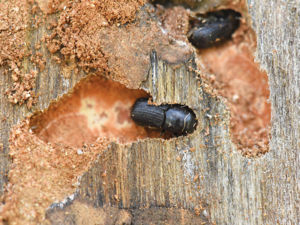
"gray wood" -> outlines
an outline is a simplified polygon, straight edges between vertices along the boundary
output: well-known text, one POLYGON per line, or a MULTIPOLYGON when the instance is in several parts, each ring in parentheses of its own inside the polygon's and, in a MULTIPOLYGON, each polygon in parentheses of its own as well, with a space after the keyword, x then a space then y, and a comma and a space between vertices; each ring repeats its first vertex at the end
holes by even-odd
POLYGON ((299 201, 299 139, 299 99, 300 51, 300 1, 256 1, 250 0, 248 3, 253 23, 253 27, 257 34, 257 48, 256 59, 268 73, 270 89, 270 99, 272 111, 271 128, 271 134, 270 147, 273 149, 259 161, 263 169, 264 176, 263 177, 264 182, 260 186, 265 186, 262 191, 262 195, 265 200, 264 213, 266 212, 265 221, 271 223, 287 224, 290 223, 299 224, 300 220, 299 201))

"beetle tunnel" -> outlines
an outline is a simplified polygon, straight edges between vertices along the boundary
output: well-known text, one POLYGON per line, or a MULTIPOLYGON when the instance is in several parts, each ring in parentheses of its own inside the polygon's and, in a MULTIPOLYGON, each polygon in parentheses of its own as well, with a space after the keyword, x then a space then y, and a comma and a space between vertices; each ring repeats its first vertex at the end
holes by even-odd
POLYGON ((200 71, 201 80, 205 91, 213 96, 221 96, 225 98, 229 107, 231 116, 230 123, 232 142, 236 144, 238 151, 243 155, 249 157, 256 157, 264 154, 269 151, 269 127, 271 116, 271 107, 268 100, 270 94, 268 82, 268 76, 266 72, 261 70, 260 65, 255 62, 255 53, 257 46, 255 33, 251 26, 251 21, 247 12, 242 3, 230 4, 226 7, 215 8, 214 1, 201 1, 201 3, 190 1, 168 1, 160 0, 153 3, 163 5, 157 6, 157 10, 162 12, 161 19, 162 27, 170 32, 177 39, 185 39, 195 50, 197 61, 197 66, 200 71), (197 46, 192 42, 198 40, 200 44, 197 46), (193 40, 190 38, 195 34, 197 38, 193 40), (193 33, 196 28, 197 32, 193 33))
MULTIPOLYGON (((270 95, 267 72, 260 70, 260 65, 254 62, 254 53, 256 49, 256 35, 243 18, 241 14, 232 10, 223 10, 219 11, 204 14, 194 14, 205 19, 215 15, 220 16, 227 14, 239 19, 239 27, 229 36, 209 47, 203 48, 196 48, 199 69, 203 72, 202 80, 208 88, 205 90, 220 95, 226 98, 231 112, 231 119, 230 123, 231 129, 231 138, 241 153, 246 156, 259 156, 269 151, 269 132, 268 127, 270 123, 271 115, 271 108, 268 99, 270 95)), ((190 20, 190 26, 196 26, 199 21, 192 18, 190 20)))
MULTIPOLYGON (((122 143, 127 143, 146 138, 157 138, 160 136, 162 129, 151 129, 147 127, 138 126, 130 117, 132 106, 137 99, 141 97, 150 97, 149 94, 142 90, 135 90, 129 89, 120 83, 97 76, 90 76, 76 85, 73 92, 63 97, 58 101, 54 103, 43 113, 39 113, 32 117, 30 124, 31 130, 41 139, 47 143, 49 142, 53 143, 57 142, 74 147, 80 147, 85 143, 89 144, 94 142, 99 137, 104 137, 122 143)), ((160 138, 167 139, 174 137, 172 133, 167 131, 160 138)), ((192 110, 186 108, 193 114, 192 110)))

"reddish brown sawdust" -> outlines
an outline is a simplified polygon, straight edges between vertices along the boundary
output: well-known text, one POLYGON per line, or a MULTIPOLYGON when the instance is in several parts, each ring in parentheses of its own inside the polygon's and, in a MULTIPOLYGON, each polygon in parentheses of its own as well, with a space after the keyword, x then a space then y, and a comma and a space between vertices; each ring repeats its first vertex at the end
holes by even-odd
POLYGON ((188 42, 186 35, 188 31, 189 23, 188 21, 189 17, 187 10, 182 7, 176 7, 170 8, 165 10, 162 6, 158 6, 158 11, 162 11, 157 13, 163 13, 160 17, 161 22, 164 29, 168 31, 168 32, 174 39, 179 40, 186 42, 188 42))
POLYGON ((256 39, 254 32, 242 20, 240 27, 235 33, 232 40, 220 46, 205 50, 198 50, 198 57, 199 61, 198 66, 203 69, 205 75, 201 78, 206 85, 211 85, 220 94, 228 99, 231 116, 231 134, 233 142, 237 145, 239 151, 245 156, 259 156, 269 151, 269 135, 268 125, 270 124, 271 110, 270 104, 267 102, 270 93, 268 83, 268 78, 266 73, 261 71, 259 64, 255 63, 253 53, 256 47, 255 41, 256 39))
POLYGON ((5 204, 2 209, 1 218, 10 223, 8 224, 35 224, 43 221, 46 209, 54 202, 62 200, 73 193, 78 185, 78 178, 91 167, 91 164, 96 160, 97 155, 101 154, 107 147, 109 140, 99 138, 94 142, 92 146, 81 148, 82 154, 78 154, 78 149, 61 144, 46 143, 38 138, 36 135, 31 132, 29 125, 30 121, 27 119, 14 126, 11 132, 10 139, 10 154, 13 160, 9 175, 10 182, 7 186, 7 192, 5 195, 5 204))
POLYGON ((37 99, 35 94, 32 89, 36 86, 35 81, 36 75, 37 77, 37 73, 36 71, 32 71, 28 74, 24 74, 20 72, 18 68, 13 61, 12 63, 11 61, 11 68, 13 69, 12 76, 12 77, 14 81, 13 87, 10 88, 5 91, 5 93, 8 97, 8 101, 14 104, 18 104, 21 105, 26 102, 28 108, 31 109, 34 103, 35 105, 37 101, 37 99))
MULTIPOLYGON (((45 15, 50 14, 63 10, 64 6, 69 2, 65 0, 36 0, 34 1, 38 4, 37 5, 45 15)), ((29 0, 31 1, 33 0, 29 0)))
MULTIPOLYGON (((150 62, 150 52, 154 49, 156 50, 159 58, 171 63, 179 63, 187 60, 192 56, 193 52, 189 45, 184 45, 178 43, 167 33, 163 32, 158 22, 154 19, 155 9, 150 5, 145 6, 140 10, 136 10, 144 2, 129 2, 120 9, 116 8, 121 18, 109 17, 102 9, 102 3, 96 6, 88 1, 84 1, 81 3, 68 4, 66 10, 62 13, 56 27, 51 35, 44 38, 51 53, 60 52, 64 59, 74 59, 78 60, 78 65, 86 70, 95 69, 105 74, 115 81, 118 81, 130 88, 138 88, 142 81, 146 81, 150 62), (132 21, 135 23, 128 23, 132 21)), ((52 26, 56 26, 54 22, 52 26)))
POLYGON ((27 5, 25 0, 11 0, 9 1, 4 1, 0 2, 0 62, 0 66, 3 66, 11 62, 15 62, 17 64, 22 60, 25 54, 25 32, 27 25, 27 5))
POLYGON ((65 9, 60 16, 57 27, 53 31, 52 35, 50 37, 46 37, 48 50, 53 54, 59 50, 65 58, 78 58, 79 62, 78 65, 85 68, 92 68, 97 69, 102 72, 108 70, 106 57, 102 51, 101 42, 99 39, 99 33, 95 31, 107 26, 114 24, 112 23, 124 24, 132 21, 139 6, 143 5, 145 1, 131 1, 133 0, 115 1, 110 0, 100 1, 84 0, 80 2, 69 1, 66 5, 65 9))
MULTIPOLYGON (((0 2, 0 67, 8 65, 11 71, 12 69, 11 75, 14 82, 12 87, 8 88, 5 93, 8 97, 8 101, 12 103, 21 105, 26 102, 28 107, 31 108, 36 101, 36 97, 33 91, 32 91, 35 86, 35 72, 31 71, 28 75, 21 71, 21 60, 25 57, 26 47, 25 38, 26 34, 25 33, 28 21, 27 20, 28 5, 26 1, 17 1, 11 0, 4 2, 0 2)), ((5 70, 5 75, 9 70, 5 70)))
POLYGON ((120 143, 127 143, 146 138, 157 138, 160 131, 143 128, 135 124, 131 118, 131 108, 137 98, 144 97, 148 97, 147 93, 141 90, 132 90, 128 89, 122 84, 97 76, 91 76, 83 81, 75 87, 73 92, 56 103, 52 104, 46 111, 32 118, 30 125, 38 137, 46 142, 57 142, 76 147, 80 147, 85 143, 91 143, 96 140, 99 136, 110 138, 120 143))
POLYGON ((33 54, 30 58, 31 62, 42 71, 44 70, 46 62, 46 61, 42 56, 44 55, 40 52, 36 52, 34 56, 33 54))
MULTIPOLYGON (((37 100, 33 93, 32 89, 35 85, 35 79, 30 79, 31 88, 27 90, 29 86, 27 78, 31 74, 23 74, 22 69, 21 60, 26 56, 28 57, 32 52, 25 55, 26 47, 25 49, 26 26, 29 31, 32 27, 37 28, 43 24, 44 19, 42 16, 42 12, 46 14, 52 13, 63 9, 62 5, 67 7, 60 17, 60 22, 58 27, 51 37, 51 43, 48 43, 49 50, 53 53, 55 47, 60 49, 62 44, 61 53, 67 58, 72 58, 75 52, 77 57, 81 59, 79 65, 85 68, 96 68, 103 71, 108 71, 106 59, 102 52, 99 49, 100 43, 95 36, 89 36, 95 31, 95 27, 100 27, 118 23, 122 24, 132 21, 139 6, 144 4, 143 0, 139 1, 110 1, 108 0, 99 2, 89 1, 85 1, 78 3, 55 0, 46 2, 37 1, 36 5, 34 1, 17 1, 11 0, 0 4, 1 11, 0 14, 0 66, 8 65, 13 70, 12 76, 15 83, 6 92, 10 103, 22 105, 25 101, 30 109, 37 100), (65 27, 69 25, 72 27, 71 31, 65 27), (29 11, 32 15, 30 19, 27 15, 29 11), (106 24, 102 24, 102 18, 104 18, 106 24), (60 41, 56 40, 56 31, 60 41), (79 40, 77 37, 80 30, 79 40), (14 72, 17 68, 18 72, 14 72), (31 3, 31 6, 27 3, 31 3)), ((30 57, 31 62, 38 66, 41 71, 44 69, 46 60, 42 58, 42 53, 38 52, 30 57)), ((35 46, 37 50, 41 47, 40 42, 35 46)))

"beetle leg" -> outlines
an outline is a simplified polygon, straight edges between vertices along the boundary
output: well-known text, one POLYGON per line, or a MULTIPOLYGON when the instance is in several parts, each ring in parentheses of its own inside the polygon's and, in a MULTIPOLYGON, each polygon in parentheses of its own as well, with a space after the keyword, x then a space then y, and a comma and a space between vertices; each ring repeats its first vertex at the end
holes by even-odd
POLYGON ((173 132, 173 135, 177 138, 179 136, 177 132, 173 132))
POLYGON ((161 137, 165 132, 164 128, 161 132, 161 133, 158 138, 162 138, 161 137))

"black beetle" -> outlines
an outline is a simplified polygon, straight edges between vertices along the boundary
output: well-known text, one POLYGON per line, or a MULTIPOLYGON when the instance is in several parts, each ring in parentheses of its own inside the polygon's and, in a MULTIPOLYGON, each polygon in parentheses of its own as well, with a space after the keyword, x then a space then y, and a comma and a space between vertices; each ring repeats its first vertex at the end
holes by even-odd
POLYGON ((197 122, 194 113, 187 110, 185 106, 177 105, 169 105, 169 104, 157 106, 153 105, 149 105, 148 102, 149 98, 138 98, 132 107, 131 116, 134 122, 141 126, 146 126, 154 128, 163 128, 162 134, 165 131, 173 132, 176 136, 179 133, 187 134, 188 133, 192 133, 196 128, 197 122))
POLYGON ((227 39, 230 39, 232 35, 239 26, 239 20, 240 14, 232 10, 223 10, 215 12, 206 14, 205 17, 197 21, 194 28, 189 32, 187 36, 188 36, 189 40, 195 47, 200 48, 207 48, 211 47, 217 43, 220 43, 227 39))

